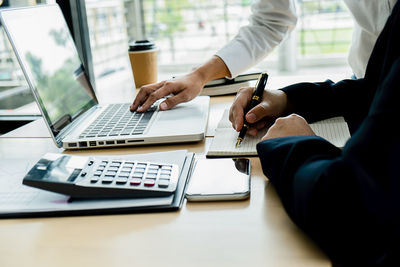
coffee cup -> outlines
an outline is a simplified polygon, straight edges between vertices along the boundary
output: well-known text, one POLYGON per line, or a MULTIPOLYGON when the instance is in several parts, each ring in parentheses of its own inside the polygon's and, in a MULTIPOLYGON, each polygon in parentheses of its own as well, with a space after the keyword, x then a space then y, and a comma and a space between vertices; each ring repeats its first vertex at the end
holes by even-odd
POLYGON ((136 87, 137 89, 146 84, 155 83, 157 80, 157 54, 158 50, 153 42, 146 40, 141 40, 129 43, 129 56, 136 87))

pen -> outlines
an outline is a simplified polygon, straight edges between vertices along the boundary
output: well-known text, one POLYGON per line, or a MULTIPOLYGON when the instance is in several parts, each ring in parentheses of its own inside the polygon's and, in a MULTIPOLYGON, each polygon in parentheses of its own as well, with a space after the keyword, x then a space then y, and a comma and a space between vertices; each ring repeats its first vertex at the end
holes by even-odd
MULTIPOLYGON (((260 75, 254 90, 250 104, 248 106, 245 111, 246 116, 247 112, 253 108, 261 102, 263 93, 264 90, 268 79, 268 73, 264 72, 260 74, 260 75)), ((244 117, 244 124, 238 136, 236 144, 236 148, 240 145, 244 138, 248 129, 249 128, 248 123, 244 117)))

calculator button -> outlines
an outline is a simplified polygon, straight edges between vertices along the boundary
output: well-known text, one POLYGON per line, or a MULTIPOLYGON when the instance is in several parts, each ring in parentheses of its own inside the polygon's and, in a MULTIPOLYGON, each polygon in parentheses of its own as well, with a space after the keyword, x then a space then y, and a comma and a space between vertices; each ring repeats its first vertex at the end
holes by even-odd
POLYGON ((117 177, 116 182, 116 184, 123 184, 127 183, 128 179, 129 178, 121 177, 117 177))
POLYGON ((150 174, 157 174, 158 173, 158 169, 149 169, 147 173, 150 174))
POLYGON ((119 163, 112 163, 111 162, 110 167, 118 167, 119 168, 121 164, 119 163))
POLYGON ((137 178, 142 178, 144 173, 142 172, 136 172, 134 173, 133 173, 132 177, 137 178))
POLYGON ((108 171, 118 171, 119 168, 117 167, 110 167, 109 166, 108 171))
POLYGON ((156 179, 157 178, 157 174, 147 173, 146 177, 144 178, 149 179, 156 179))
POLYGON ((161 170, 161 174, 170 174, 171 172, 171 170, 161 170))
POLYGON ((136 167, 139 168, 146 168, 147 165, 142 163, 138 163, 136 167))
POLYGON ((90 181, 91 183, 95 183, 98 182, 99 178, 97 177, 92 177, 90 181))
POLYGON ((115 171, 107 171, 105 174, 105 176, 109 176, 114 177, 115 176, 117 172, 115 171))
POLYGON ((144 181, 144 185, 148 187, 151 187, 155 185, 155 180, 151 179, 147 179, 144 181))
POLYGON ((131 180, 130 183, 131 185, 135 185, 136 186, 141 184, 142 180, 137 178, 135 178, 131 180))
POLYGON ((161 174, 160 177, 160 179, 170 179, 170 176, 172 175, 168 174, 161 174))
POLYGON ((135 172, 144 172, 145 170, 145 168, 140 168, 136 167, 135 172))
POLYGON ((119 176, 117 177, 127 177, 125 178, 129 177, 129 172, 120 172, 119 176))
POLYGON ((168 187, 169 183, 169 180, 159 180, 158 182, 158 186, 161 188, 165 188, 168 187))
POLYGON ((133 169, 128 167, 123 167, 121 170, 121 171, 125 172, 129 172, 133 169))
POLYGON ((105 184, 113 183, 111 182, 114 180, 113 177, 105 177, 102 179, 102 183, 105 184))
POLYGON ((164 170, 167 169, 168 170, 172 170, 172 166, 168 165, 166 165, 162 166, 163 171, 164 170))

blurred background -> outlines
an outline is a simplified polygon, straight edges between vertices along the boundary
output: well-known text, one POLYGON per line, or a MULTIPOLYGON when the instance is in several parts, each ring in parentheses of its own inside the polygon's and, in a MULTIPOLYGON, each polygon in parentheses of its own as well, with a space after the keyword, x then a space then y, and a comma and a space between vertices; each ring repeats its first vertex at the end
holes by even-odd
MULTIPOLYGON (((133 80, 127 52, 129 41, 147 38, 153 40, 159 48, 159 80, 186 73, 203 62, 234 37, 241 26, 248 24, 252 0, 85 0, 70 0, 70 5, 80 7, 78 16, 73 9, 69 19, 86 29, 87 45, 79 48, 86 64, 90 65, 91 77, 98 93, 104 93, 115 88, 115 81, 131 85, 133 80)), ((297 11, 299 18, 295 31, 269 56, 253 69, 267 71, 275 76, 275 81, 319 80, 323 78, 339 79, 351 76, 351 71, 347 64, 347 52, 351 41, 353 20, 342 0, 297 0, 297 11)), ((0 30, 0 134, 40 117, 39 112, 3 29, 0 30)), ((49 3, 64 3, 69 1, 41 0, 9 0, 0 2, 0 7, 9 7, 28 6, 49 3)), ((75 40, 79 36, 74 32, 75 40)))

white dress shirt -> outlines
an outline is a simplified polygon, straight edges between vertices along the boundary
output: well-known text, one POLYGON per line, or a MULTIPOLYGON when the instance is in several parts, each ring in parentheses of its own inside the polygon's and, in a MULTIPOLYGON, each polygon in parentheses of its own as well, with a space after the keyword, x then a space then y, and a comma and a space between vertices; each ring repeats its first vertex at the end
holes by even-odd
MULTIPOLYGON (((297 20, 295 0, 258 0, 251 6, 252 14, 249 25, 240 28, 238 34, 226 45, 216 53, 225 63, 230 71, 232 78, 236 76, 259 62, 267 56, 284 38, 296 25, 297 20)), ((357 77, 363 77, 365 73, 365 69, 370 55, 377 38, 381 31, 397 0, 344 0, 355 20, 352 43, 349 53, 349 64, 357 77)))

